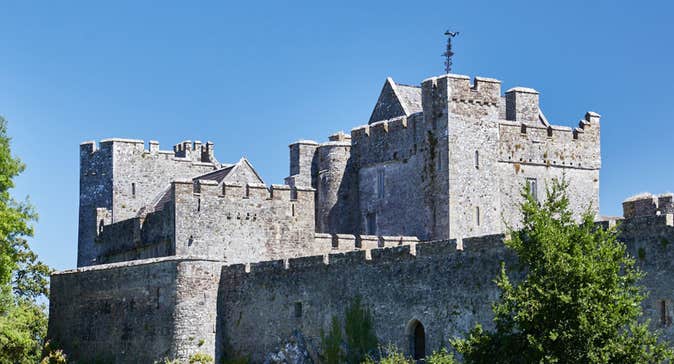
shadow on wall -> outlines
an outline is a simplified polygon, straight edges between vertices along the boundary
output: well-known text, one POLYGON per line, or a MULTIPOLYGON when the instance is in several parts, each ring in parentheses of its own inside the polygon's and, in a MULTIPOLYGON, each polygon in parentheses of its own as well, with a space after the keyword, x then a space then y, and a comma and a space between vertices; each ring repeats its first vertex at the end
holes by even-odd
POLYGON ((366 232, 362 231, 360 213, 360 203, 358 193, 358 175, 353 156, 347 160, 343 178, 337 193, 338 198, 336 203, 330 210, 328 214, 329 233, 338 234, 352 234, 357 235, 366 232))

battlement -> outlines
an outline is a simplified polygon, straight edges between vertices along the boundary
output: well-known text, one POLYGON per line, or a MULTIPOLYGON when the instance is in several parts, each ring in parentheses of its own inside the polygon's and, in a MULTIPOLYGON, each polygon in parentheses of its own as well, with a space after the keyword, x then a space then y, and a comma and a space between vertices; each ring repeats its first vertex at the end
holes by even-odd
POLYGON ((191 194, 203 198, 213 197, 220 198, 237 198, 260 201, 274 200, 287 201, 295 201, 299 199, 312 198, 315 189, 308 187, 273 184, 269 187, 261 183, 248 183, 244 184, 232 183, 223 183, 221 186, 217 181, 202 179, 193 180, 189 179, 181 179, 172 182, 176 193, 191 194))
POLYGON ((147 144, 147 148, 144 140, 136 139, 112 138, 100 140, 100 145, 97 145, 96 141, 87 141, 80 144, 81 158, 87 158, 96 153, 101 151, 111 153, 113 146, 136 153, 140 155, 156 155, 171 156, 177 160, 191 161, 197 163, 217 163, 214 156, 214 143, 209 141, 204 144, 200 141, 184 141, 175 145, 172 151, 166 150, 160 150, 160 145, 158 141, 150 140, 147 144))
POLYGON ((358 150, 357 154, 361 165, 366 165, 372 163, 378 163, 386 161, 406 161, 414 155, 427 149, 428 147, 427 136, 423 121, 423 114, 417 113, 410 116, 397 117, 389 120, 384 120, 354 128, 351 131, 352 146, 358 150))
MULTIPOLYGON (((455 239, 426 242, 422 242, 412 239, 406 244, 391 246, 374 247, 370 249, 360 249, 340 251, 336 249, 326 254, 246 264, 234 264, 223 267, 223 274, 245 275, 250 274, 268 274, 281 273, 285 271, 302 271, 318 269, 327 266, 349 266, 354 267, 365 264, 379 264, 383 265, 395 263, 399 263, 402 259, 422 259, 456 255, 461 256, 492 254, 502 254, 505 248, 502 234, 463 239, 464 245, 462 250, 455 239)), ((349 242, 349 237, 331 237, 340 241, 345 238, 349 242)), ((320 236, 321 240, 328 236, 320 236)))
POLYGON ((629 219, 637 217, 652 216, 656 216, 674 213, 674 194, 670 193, 655 195, 648 193, 638 194, 627 199, 623 203, 623 215, 625 219, 629 219))
POLYGON ((424 95, 423 102, 432 101, 426 96, 439 91, 440 97, 445 96, 451 101, 464 103, 495 106, 499 105, 501 94, 501 81, 495 79, 475 76, 472 82, 469 76, 453 74, 448 74, 426 79, 422 82, 422 92, 424 95))
POLYGON ((537 165, 548 167, 558 167, 588 169, 599 169, 601 165, 599 125, 599 114, 588 112, 577 128, 573 128, 548 124, 547 126, 541 123, 533 124, 503 120, 499 121, 499 160, 503 162, 537 165))
POLYGON ((327 252, 361 250, 368 250, 388 247, 392 247, 406 245, 413 245, 419 242, 418 237, 408 236, 386 236, 364 235, 336 234, 314 233, 315 243, 319 251, 327 252))

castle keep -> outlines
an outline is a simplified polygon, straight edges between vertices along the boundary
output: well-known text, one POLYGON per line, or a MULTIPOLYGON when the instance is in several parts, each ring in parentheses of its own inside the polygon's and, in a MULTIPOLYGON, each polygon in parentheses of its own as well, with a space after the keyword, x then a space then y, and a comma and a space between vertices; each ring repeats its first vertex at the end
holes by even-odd
MULTIPOLYGON (((539 95, 534 89, 512 88, 502 96, 499 80, 477 77, 472 83, 467 76, 446 75, 425 80, 420 87, 396 84, 391 78, 387 79, 367 125, 354 128, 349 135, 337 132, 324 143, 303 140, 290 145, 290 175, 283 185, 266 186, 247 159, 228 165, 215 160, 213 143, 182 142, 169 151, 161 151, 157 142, 151 141, 147 149, 141 140, 115 139, 83 143, 80 147, 80 205, 78 266, 173 255, 208 257, 234 264, 327 253, 331 247, 315 243, 316 233, 376 236, 409 236, 423 241, 464 238, 504 232, 505 224, 517 225, 517 206, 522 184, 529 183, 536 195, 543 195, 545 184, 555 177, 567 176, 574 210, 579 215, 588 205, 597 213, 600 160, 599 115, 589 112, 576 128, 550 125, 539 106, 539 95)), ((363 240, 354 238, 358 248, 363 240)))
MULTIPOLYGON (((321 329, 327 329, 333 315, 342 315, 345 307, 358 295, 373 311, 377 336, 416 357, 463 333, 478 322, 491 326, 491 303, 499 294, 492 282, 502 261, 514 261, 501 243, 507 226, 518 226, 521 187, 527 184, 536 198, 544 198, 545 186, 554 178, 567 178, 572 209, 578 218, 586 209, 599 214, 600 115, 588 111, 575 128, 551 125, 540 108, 538 91, 517 86, 502 93, 499 80, 449 74, 424 80, 419 86, 407 86, 387 78, 367 125, 331 135, 325 143, 303 140, 290 144, 290 172, 283 185, 266 185, 245 157, 230 165, 216 160, 213 142, 185 141, 164 152, 155 141, 120 139, 86 142, 80 145, 80 192, 77 269, 54 273, 51 285, 49 336, 58 341, 72 358, 85 362, 102 358, 116 362, 149 362, 166 357, 185 359, 199 351, 219 359, 247 355, 259 363, 294 332, 301 331, 316 355, 321 329), (413 344, 420 331, 424 336, 424 347, 413 344)), ((674 241, 674 209, 671 195, 642 195, 626 201, 621 233, 633 251, 646 251, 642 264, 647 271, 670 272, 669 251, 661 241, 674 241)), ((644 307, 669 338, 674 337, 670 326, 672 282, 648 276, 646 283, 654 293, 644 307)))

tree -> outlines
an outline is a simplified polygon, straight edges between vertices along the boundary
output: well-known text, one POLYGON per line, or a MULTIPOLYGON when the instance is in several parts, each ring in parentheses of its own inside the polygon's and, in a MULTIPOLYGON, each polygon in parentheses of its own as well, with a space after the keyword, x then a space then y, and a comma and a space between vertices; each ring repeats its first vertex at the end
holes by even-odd
POLYGON ((496 283, 500 291, 500 298, 493 306, 495 331, 485 331, 478 324, 465 339, 454 339, 452 343, 468 363, 660 363, 672 358, 672 350, 658 340, 657 334, 649 331, 647 322, 639 322, 642 313, 641 304, 647 293, 638 283, 644 274, 635 266, 635 260, 627 254, 625 245, 617 241, 615 230, 604 230, 596 226, 590 213, 585 213, 579 225, 573 218, 566 193, 567 182, 555 180, 547 190, 546 198, 540 206, 525 187, 523 194, 524 201, 521 205, 523 228, 518 231, 511 231, 506 246, 514 251, 525 269, 524 278, 516 284, 510 281, 504 263, 496 283))
POLYGON ((329 333, 326 336, 321 329, 322 362, 326 364, 338 364, 344 362, 343 342, 341 325, 337 317, 333 316, 331 321, 331 325, 329 333))
POLYGON ((39 303, 40 299, 48 295, 48 277, 51 269, 37 260, 36 254, 31 250, 25 238, 33 235, 32 223, 38 218, 29 201, 19 202, 12 198, 10 191, 14 186, 14 178, 24 170, 24 164, 11 154, 10 139, 7 134, 7 122, 0 116, 0 363, 34 363, 39 362, 46 330, 47 322, 44 305, 39 303))
POLYGON ((374 331, 373 319, 372 314, 368 308, 363 305, 361 296, 357 296, 346 310, 345 315, 345 327, 346 341, 348 350, 346 358, 346 362, 350 364, 357 364, 362 362, 366 357, 377 349, 378 341, 374 331))

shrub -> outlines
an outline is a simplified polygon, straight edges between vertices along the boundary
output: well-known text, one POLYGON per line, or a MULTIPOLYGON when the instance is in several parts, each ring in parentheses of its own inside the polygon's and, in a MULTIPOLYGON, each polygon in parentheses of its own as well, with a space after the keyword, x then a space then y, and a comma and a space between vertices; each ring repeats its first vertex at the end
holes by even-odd
POLYGON ((333 316, 330 330, 327 336, 321 331, 321 345, 323 352, 322 359, 325 364, 338 364, 344 362, 343 339, 341 326, 337 317, 333 316))
POLYGON ((213 363, 214 359, 209 355, 204 353, 199 352, 190 356, 188 362, 191 364, 204 364, 213 363))
POLYGON ((443 348, 442 350, 438 351, 434 351, 432 355, 426 358, 426 362, 429 364, 457 364, 458 362, 454 357, 453 353, 450 353, 447 349, 443 348))
POLYGON ((347 363, 352 364, 357 364, 362 362, 366 357, 377 349, 378 341, 374 332, 373 319, 370 310, 363 305, 361 297, 357 296, 352 303, 347 309, 345 313, 345 325, 346 341, 348 350, 346 358, 347 363))
POLYGON ((389 346, 379 348, 378 360, 371 355, 367 355, 363 363, 366 364, 414 364, 415 362, 412 358, 405 356, 398 348, 391 344, 387 345, 389 346))
POLYGON ((49 340, 45 344, 44 351, 46 355, 40 362, 40 364, 67 364, 67 357, 64 352, 60 349, 55 349, 53 345, 49 340))

